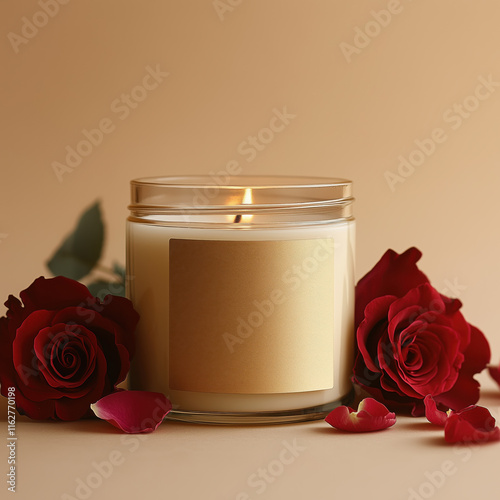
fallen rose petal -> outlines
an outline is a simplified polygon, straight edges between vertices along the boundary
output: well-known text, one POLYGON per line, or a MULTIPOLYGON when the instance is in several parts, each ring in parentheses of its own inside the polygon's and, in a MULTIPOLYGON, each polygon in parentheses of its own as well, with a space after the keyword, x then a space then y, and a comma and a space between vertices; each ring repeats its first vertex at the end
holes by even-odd
POLYGON ((441 411, 437 408, 437 403, 431 395, 427 395, 424 399, 425 411, 425 415, 428 421, 433 424, 439 426, 444 427, 448 417, 447 412, 441 411))
POLYGON ((490 375, 497 383, 500 387, 500 365, 498 366, 489 366, 488 369, 490 375))
POLYGON ((143 391, 119 391, 108 395, 102 398, 90 406, 98 418, 106 420, 119 429, 127 433, 146 433, 153 432, 160 424, 172 408, 170 401, 162 393, 143 391))
POLYGON ((446 442, 451 443, 466 443, 470 442, 475 443, 487 442, 500 440, 500 430, 495 424, 495 419, 486 408, 480 406, 472 405, 462 410, 451 413, 446 421, 444 429, 446 442))
POLYGON ((357 413, 353 408, 345 406, 340 406, 331 411, 324 420, 332 426, 337 429, 350 432, 368 432, 382 430, 392 426, 396 421, 395 413, 390 412, 384 405, 372 398, 366 398, 360 402, 357 413))

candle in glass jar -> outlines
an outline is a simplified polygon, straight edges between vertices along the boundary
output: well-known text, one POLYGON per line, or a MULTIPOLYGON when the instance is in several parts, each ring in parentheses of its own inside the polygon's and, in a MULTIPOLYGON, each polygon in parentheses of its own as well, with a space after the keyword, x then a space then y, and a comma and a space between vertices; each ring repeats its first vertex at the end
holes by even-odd
POLYGON ((228 423, 283 422, 319 418, 350 396, 353 342, 354 240, 354 222, 351 213, 351 182, 337 179, 240 177, 223 186, 210 186, 205 178, 158 178, 133 181, 131 213, 128 223, 128 273, 130 277, 129 294, 141 317, 137 334, 137 352, 131 371, 132 388, 166 393, 173 403, 172 417, 191 421, 228 423))

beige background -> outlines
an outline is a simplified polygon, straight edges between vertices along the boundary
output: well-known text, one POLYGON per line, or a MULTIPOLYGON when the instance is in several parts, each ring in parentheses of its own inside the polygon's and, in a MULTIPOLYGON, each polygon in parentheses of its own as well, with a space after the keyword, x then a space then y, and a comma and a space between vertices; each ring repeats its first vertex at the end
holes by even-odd
MULTIPOLYGON (((15 52, 8 33, 21 34, 24 15, 30 20, 42 9, 36 1, 5 0, 0 7, 1 114, 0 119, 1 182, 0 187, 0 298, 19 291, 46 271, 43 264, 86 206, 101 198, 107 223, 105 263, 124 259, 124 229, 131 177, 165 174, 203 174, 224 169, 229 160, 237 160, 246 174, 291 174, 347 177, 355 181, 358 277, 365 273, 389 246, 400 252, 415 244, 424 252, 422 266, 438 289, 462 298, 467 319, 482 328, 491 342, 495 361, 500 358, 497 311, 500 243, 499 231, 500 89, 498 85, 462 123, 450 120, 454 104, 474 105, 473 95, 481 77, 500 83, 499 34, 500 4, 495 0, 463 1, 387 0, 346 2, 326 0, 220 0, 231 8, 220 19, 211 0, 70 1, 15 52), (67 146, 75 147, 83 139, 82 130, 94 128, 107 117, 115 129, 73 170, 58 180, 51 164, 64 161, 67 146), (447 137, 415 172, 390 189, 386 172, 397 172, 400 154, 408 158, 418 140, 430 137, 439 126, 447 137), (276 107, 297 115, 251 163, 237 150, 240 144, 268 124, 276 107), (110 106, 143 80, 148 66, 170 73, 124 120, 110 106), (367 28, 381 32, 347 61, 340 44, 353 44, 356 30, 367 28), (382 27, 374 25, 372 12, 388 8, 399 11, 382 27)), ((181 498, 181 481, 189 485, 187 498, 236 498, 251 471, 274 458, 291 427, 260 431, 224 431, 179 425, 173 442, 168 435, 148 453, 145 446, 104 486, 94 492, 92 498, 107 498, 115 491, 169 492, 168 478, 176 477, 174 496, 181 498), (254 446, 263 448, 261 459, 247 460, 246 448, 254 446), (218 453, 232 455, 233 459, 210 459, 216 442, 218 453), (134 475, 134 489, 127 488, 125 479, 134 475), (163 457, 161 449, 169 449, 169 458, 163 457)), ((293 471, 259 498, 301 498, 324 479, 334 493, 337 482, 366 489, 368 483, 394 493, 384 498, 407 498, 407 488, 444 459, 433 453, 453 453, 427 446, 428 437, 417 432, 384 445, 385 453, 399 453, 408 445, 422 454, 417 474, 406 480, 391 471, 404 461, 389 458, 386 467, 369 470, 387 436, 330 439, 319 429, 311 434, 321 441, 319 457, 310 451, 288 469, 319 478, 300 484, 293 471), (356 457, 338 459, 356 448, 356 457), (362 470, 363 482, 355 479, 362 470)), ((67 424, 75 439, 71 451, 59 444, 57 455, 46 455, 46 449, 68 438, 58 434, 38 449, 28 463, 31 434, 45 433, 46 426, 26 423, 22 444, 25 464, 19 477, 20 484, 46 485, 52 499, 70 491, 74 476, 85 474, 90 462, 113 449, 113 445, 101 447, 102 434, 90 436, 80 424, 67 424), (64 462, 72 452, 87 464, 61 480, 57 465, 35 473, 35 462, 64 462)), ((491 447, 474 455, 477 482, 495 481, 486 474, 491 447)), ((435 497, 475 485, 461 474, 436 493, 435 497)), ((316 498, 331 498, 325 489, 316 498)))

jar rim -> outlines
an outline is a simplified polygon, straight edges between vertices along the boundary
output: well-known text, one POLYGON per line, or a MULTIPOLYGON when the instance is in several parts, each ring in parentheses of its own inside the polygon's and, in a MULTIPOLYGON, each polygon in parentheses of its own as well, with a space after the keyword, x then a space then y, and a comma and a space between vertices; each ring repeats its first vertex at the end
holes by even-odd
POLYGON ((184 175, 180 176, 155 176, 138 178, 131 180, 131 185, 136 186, 157 186, 174 187, 178 189, 187 188, 191 189, 196 188, 216 187, 223 190, 232 189, 241 189, 250 188, 254 189, 297 188, 336 187, 352 185, 352 181, 342 178, 317 177, 313 176, 293 176, 267 175, 259 176, 255 175, 235 176, 226 176, 226 178, 222 183, 218 182, 218 177, 215 175, 211 176, 207 175, 184 175))
POLYGON ((252 209, 279 209, 347 204, 352 203, 352 182, 346 179, 318 177, 282 176, 227 176, 220 182, 213 176, 198 176, 147 177, 131 180, 131 210, 142 209, 181 210, 223 210, 228 208, 245 210, 252 209), (250 202, 244 195, 250 194, 250 202))
POLYGON ((352 219, 352 182, 345 179, 318 177, 280 176, 226 176, 222 182, 217 183, 213 176, 173 176, 169 177, 148 177, 131 180, 131 200, 129 221, 163 224, 208 224, 212 226, 218 224, 233 227, 236 221, 238 228, 255 227, 277 227, 281 225, 320 224, 352 219))

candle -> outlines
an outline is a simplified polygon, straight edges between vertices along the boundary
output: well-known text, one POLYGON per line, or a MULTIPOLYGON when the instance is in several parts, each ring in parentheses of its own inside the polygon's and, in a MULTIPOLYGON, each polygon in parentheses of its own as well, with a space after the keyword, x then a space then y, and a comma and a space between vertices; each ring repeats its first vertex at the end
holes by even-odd
POLYGON ((209 178, 185 177, 132 180, 132 211, 127 224, 127 263, 130 280, 129 295, 141 317, 137 334, 137 349, 131 372, 131 388, 165 393, 173 402, 172 418, 199 422, 232 423, 286 422, 320 418, 337 405, 347 401, 352 393, 350 378, 353 352, 354 222, 351 213, 351 182, 337 179, 249 177, 229 178, 224 186, 209 185, 209 178))

